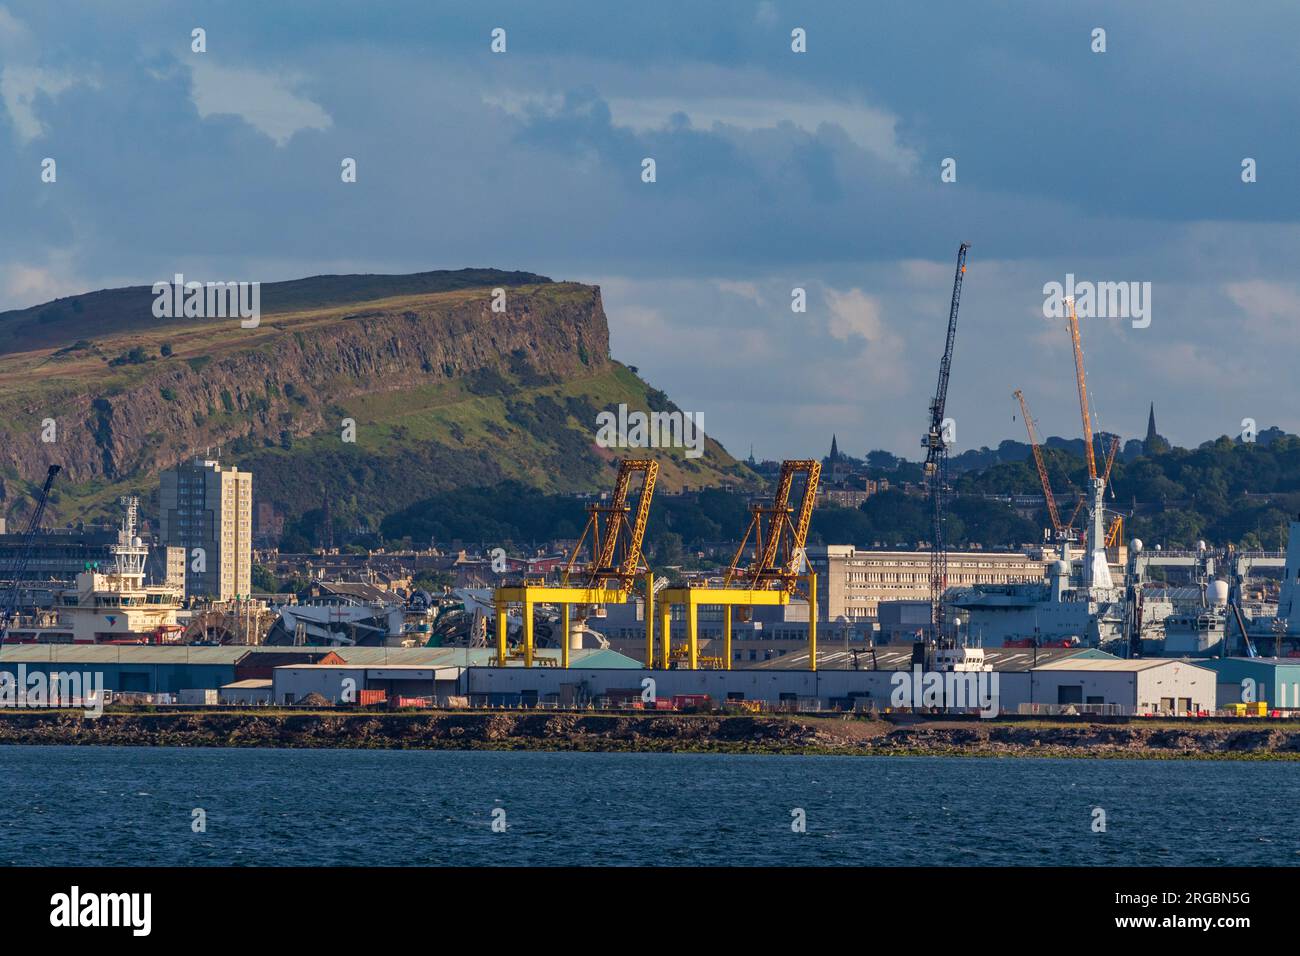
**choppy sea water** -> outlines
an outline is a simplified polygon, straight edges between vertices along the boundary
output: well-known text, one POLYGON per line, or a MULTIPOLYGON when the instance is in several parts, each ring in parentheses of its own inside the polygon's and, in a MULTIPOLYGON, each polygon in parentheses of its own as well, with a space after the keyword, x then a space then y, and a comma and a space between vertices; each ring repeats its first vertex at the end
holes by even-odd
POLYGON ((1291 865, 1300 863, 1300 836, 1287 795, 1300 787, 1300 763, 1002 758, 779 756, 492 752, 306 750, 11 746, 0 748, 0 863, 7 865, 875 865, 1291 865))

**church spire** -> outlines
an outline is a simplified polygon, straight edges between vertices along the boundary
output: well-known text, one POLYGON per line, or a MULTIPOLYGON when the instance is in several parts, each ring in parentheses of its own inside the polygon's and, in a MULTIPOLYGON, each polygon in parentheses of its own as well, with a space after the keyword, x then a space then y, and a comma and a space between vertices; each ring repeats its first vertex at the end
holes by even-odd
POLYGON ((1169 443, 1159 435, 1156 426, 1154 414, 1154 403, 1152 402, 1150 407, 1147 432, 1146 436, 1142 444, 1144 454, 1149 455, 1167 451, 1169 447, 1169 443))
POLYGON ((829 456, 829 460, 832 464, 839 460, 839 454, 837 446, 837 437, 833 434, 831 447, 829 456))

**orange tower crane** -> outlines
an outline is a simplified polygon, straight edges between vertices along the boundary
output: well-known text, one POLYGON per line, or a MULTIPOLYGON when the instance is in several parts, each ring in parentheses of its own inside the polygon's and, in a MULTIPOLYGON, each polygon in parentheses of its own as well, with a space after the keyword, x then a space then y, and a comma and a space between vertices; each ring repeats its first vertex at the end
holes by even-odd
MULTIPOLYGON (((1078 319, 1073 298, 1067 298, 1069 326, 1073 348, 1077 383, 1092 503, 1090 511, 1092 516, 1091 528, 1084 534, 1092 549, 1107 546, 1108 541, 1117 540, 1122 526, 1118 515, 1107 531, 1102 531, 1104 524, 1103 500, 1118 447, 1118 438, 1113 439, 1103 475, 1098 474, 1092 419, 1089 403, 1078 319)), ((1109 578, 1109 572, 1090 559, 1085 559, 1085 581, 1091 584, 1095 579, 1109 578)), ((1108 580, 1102 582, 1104 586, 1109 586, 1108 580)))
POLYGON ((1069 310, 1069 328, 1072 340, 1078 392, 1085 446, 1085 456, 1088 469, 1089 479, 1094 481, 1098 478, 1091 417, 1089 410, 1086 381, 1078 320, 1073 299, 1067 299, 1069 310))
POLYGON ((1058 538, 1064 537, 1066 529, 1061 522, 1056 502, 1052 491, 1044 458, 1036 431, 1035 424, 1021 390, 1015 389, 1012 396, 1018 400, 1043 490, 1046 504, 1053 529, 1058 538))

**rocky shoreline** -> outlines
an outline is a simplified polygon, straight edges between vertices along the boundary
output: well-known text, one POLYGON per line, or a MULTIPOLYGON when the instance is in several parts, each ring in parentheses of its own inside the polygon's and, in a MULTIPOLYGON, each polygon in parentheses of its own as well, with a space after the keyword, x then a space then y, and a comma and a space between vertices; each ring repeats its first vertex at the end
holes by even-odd
POLYGON ((0 714, 0 745, 76 745, 410 749, 485 749, 637 752, 761 753, 1243 759, 1300 759, 1300 722, 1171 722, 1094 723, 1067 721, 991 722, 915 719, 905 722, 843 717, 598 714, 535 712, 429 712, 395 713, 345 712, 164 711, 108 713, 93 720, 74 712, 12 712, 0 714))

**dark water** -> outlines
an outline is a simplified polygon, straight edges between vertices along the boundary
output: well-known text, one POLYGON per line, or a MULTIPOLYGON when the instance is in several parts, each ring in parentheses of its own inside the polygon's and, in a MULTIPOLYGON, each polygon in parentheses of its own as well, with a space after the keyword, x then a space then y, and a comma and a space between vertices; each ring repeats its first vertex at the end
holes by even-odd
POLYGON ((1300 785, 1299 763, 941 758, 743 756, 402 751, 398 752, 76 747, 2 747, 0 751, 0 863, 45 865, 198 864, 271 865, 711 864, 1282 865, 1300 863, 1300 840, 1290 797, 1300 785), (1106 833, 1092 832, 1094 806, 1106 810, 1106 833), (206 810, 206 832, 192 832, 193 809, 206 810), (795 807, 806 812, 806 833, 792 832, 795 807), (493 810, 504 810, 506 832, 492 831, 493 810))

